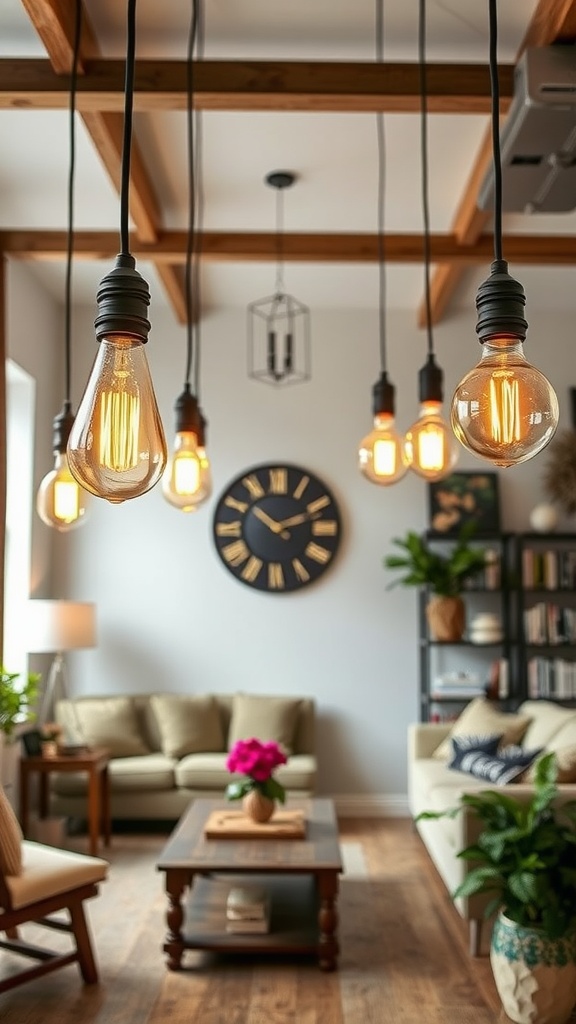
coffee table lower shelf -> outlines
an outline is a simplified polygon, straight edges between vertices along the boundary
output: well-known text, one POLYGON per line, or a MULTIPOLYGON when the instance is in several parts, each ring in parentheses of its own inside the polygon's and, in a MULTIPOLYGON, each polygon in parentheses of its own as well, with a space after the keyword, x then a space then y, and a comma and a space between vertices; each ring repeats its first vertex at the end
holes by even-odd
MULTIPOLYGON (((186 904, 182 933, 183 948, 230 953, 279 954, 292 953, 320 957, 319 904, 314 877, 310 875, 250 875, 217 874, 207 877, 196 875, 186 904), (226 900, 229 889, 241 884, 255 884, 264 886, 270 892, 271 906, 270 929, 267 933, 231 933, 226 931, 226 900)), ((173 943, 168 939, 163 950, 168 953, 174 952, 173 943)))

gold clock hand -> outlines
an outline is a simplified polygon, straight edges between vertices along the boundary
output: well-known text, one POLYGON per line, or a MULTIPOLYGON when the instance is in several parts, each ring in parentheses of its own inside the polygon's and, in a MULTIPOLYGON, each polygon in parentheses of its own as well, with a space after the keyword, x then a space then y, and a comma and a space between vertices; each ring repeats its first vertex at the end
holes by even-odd
POLYGON ((279 526, 282 529, 286 527, 297 525, 302 523, 310 519, 315 519, 319 517, 319 513, 311 513, 307 512, 305 513, 301 513, 280 522, 279 526))
POLYGON ((283 528, 282 525, 273 519, 260 508, 257 506, 253 508, 253 514, 269 528, 274 534, 280 534, 283 528))

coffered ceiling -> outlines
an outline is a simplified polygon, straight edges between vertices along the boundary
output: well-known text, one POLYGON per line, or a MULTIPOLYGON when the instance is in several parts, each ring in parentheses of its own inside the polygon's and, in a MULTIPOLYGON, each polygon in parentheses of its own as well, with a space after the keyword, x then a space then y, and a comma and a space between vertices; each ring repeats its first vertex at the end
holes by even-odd
MULTIPOLYGON (((385 110, 386 172, 385 244, 389 305, 419 310, 423 291, 420 129, 417 59, 418 0, 384 0, 384 66, 375 63, 374 0, 205 0, 205 54, 195 73, 195 102, 202 111, 204 184, 203 299, 206 307, 244 304, 273 290, 275 250, 275 197, 263 182, 268 171, 288 168, 298 179, 285 196, 286 287, 311 306, 374 307, 377 303, 377 159, 375 110, 385 110)), ((63 296, 68 151, 68 80, 74 12, 74 0, 2 0, 0 7, 0 248, 11 258, 25 258, 56 298, 63 296)), ((488 0, 427 0, 431 246, 433 259, 432 302, 436 322, 473 294, 492 258, 491 217, 476 208, 478 188, 489 162, 488 0)), ((183 277, 187 216, 185 61, 190 0, 139 0, 137 7, 137 60, 131 194, 132 250, 151 285, 154 303, 168 302, 181 322, 185 316, 183 277)), ((118 249, 118 187, 122 124, 126 2, 86 0, 78 101, 74 299, 91 303, 98 283, 118 249)), ((535 301, 569 307, 576 256, 576 214, 505 216, 505 256, 535 301)), ((576 39, 576 0, 499 0, 499 56, 503 114, 513 92, 513 67, 523 48, 576 39)))

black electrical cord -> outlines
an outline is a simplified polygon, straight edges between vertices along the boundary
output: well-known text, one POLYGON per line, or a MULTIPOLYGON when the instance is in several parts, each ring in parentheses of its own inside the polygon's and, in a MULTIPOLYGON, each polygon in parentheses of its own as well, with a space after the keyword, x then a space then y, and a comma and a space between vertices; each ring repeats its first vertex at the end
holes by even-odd
POLYGON ((427 79, 426 56, 426 17, 425 8, 426 0, 419 0, 419 39, 418 43, 420 95, 421 101, 421 143, 422 189, 423 233, 425 298, 428 355, 433 356, 434 352, 431 305, 430 284, 430 226, 429 203, 428 148, 427 117, 427 79))
MULTIPOLYGON (((378 164, 377 209, 378 254, 379 276, 379 338, 381 371, 386 374, 387 364, 386 309, 386 279, 384 233, 385 209, 385 144, 384 117, 382 112, 376 112, 378 164)), ((376 0, 375 18, 376 32, 376 59, 378 63, 382 63, 384 46, 384 27, 383 4, 382 0, 376 0)))
POLYGON ((127 13, 127 44, 125 70, 123 144, 121 166, 120 223, 120 242, 122 255, 130 255, 129 246, 129 200, 130 166, 133 112, 133 95, 136 29, 136 0, 128 0, 127 13))
POLYGON ((497 56, 498 30, 497 19, 497 5, 496 0, 489 0, 489 62, 491 89, 491 114, 494 184, 494 254, 495 260, 502 261, 502 175, 499 122, 500 95, 497 56))
POLYGON ((74 228, 74 189, 76 154, 75 123, 76 100, 79 56, 82 26, 82 0, 76 0, 75 22, 69 103, 69 163, 67 205, 67 237, 65 291, 65 411, 70 413, 71 407, 71 295, 74 228))
POLYGON ((196 0, 192 0, 191 15, 188 38, 186 72, 187 94, 186 122, 187 128, 188 207, 188 230, 185 265, 185 286, 187 322, 186 326, 187 346, 185 380, 185 387, 190 387, 194 351, 193 340, 193 329, 194 309, 192 279, 192 269, 195 217, 195 196, 194 137, 193 90, 194 78, 193 63, 198 23, 197 16, 197 5, 196 0))
MULTIPOLYGON (((203 149, 202 114, 201 110, 196 110, 194 116, 194 128, 195 150, 194 164, 195 184, 194 206, 195 216, 195 230, 193 234, 193 263, 192 286, 194 290, 196 314, 193 318, 193 325, 195 344, 194 387, 196 396, 200 402, 200 371, 201 349, 200 341, 201 327, 201 244, 203 225, 204 203, 203 172, 203 149)), ((204 14, 202 0, 194 0, 194 6, 196 10, 197 32, 196 54, 198 60, 203 59, 205 33, 204 14)))

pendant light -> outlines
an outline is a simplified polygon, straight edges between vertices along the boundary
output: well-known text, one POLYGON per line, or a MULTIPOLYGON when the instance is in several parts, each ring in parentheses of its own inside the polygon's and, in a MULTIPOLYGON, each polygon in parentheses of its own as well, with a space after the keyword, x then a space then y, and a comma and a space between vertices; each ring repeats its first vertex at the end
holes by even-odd
POLYGON ((68 442, 68 459, 73 476, 91 493, 115 503, 136 497, 151 489, 160 479, 166 463, 166 443, 144 348, 151 325, 147 318, 150 295, 148 285, 136 269, 136 261, 129 251, 129 192, 135 46, 135 0, 127 0, 127 50, 125 76, 125 96, 120 208, 120 251, 113 270, 101 280, 97 295, 96 336, 99 348, 68 442))
POLYGON ((248 307, 248 373, 251 378, 276 386, 303 382, 311 378, 310 333, 310 316, 308 307, 285 291, 283 248, 284 192, 295 183, 296 176, 288 171, 273 171, 266 176, 265 183, 276 190, 276 230, 277 260, 275 290, 273 295, 250 303, 248 307))
POLYGON ((201 43, 203 26, 201 3, 197 0, 192 1, 187 57, 187 146, 189 201, 189 218, 185 273, 187 321, 186 328, 187 345, 186 372, 184 389, 175 403, 176 421, 176 435, 173 449, 162 478, 162 489, 165 500, 183 512, 195 511, 210 495, 212 490, 211 470, 205 447, 205 421, 198 402, 199 388, 200 326, 201 307, 200 296, 200 255, 195 240, 195 219, 201 234, 202 202, 201 112, 193 112, 193 65, 196 37, 200 40, 199 57, 203 48, 201 43), (194 393, 191 387, 191 379, 194 362, 194 393))
POLYGON ((420 407, 418 419, 406 433, 406 447, 411 469, 420 476, 430 481, 438 481, 450 473, 457 460, 457 451, 453 431, 442 415, 443 391, 443 371, 436 363, 434 350, 430 290, 430 238, 428 176, 427 99, 426 60, 426 31, 425 0, 419 0, 419 59, 421 110, 421 147, 425 293, 428 354, 426 364, 419 370, 419 395, 420 407))
POLYGON ((481 360, 463 379, 457 387, 452 400, 452 425, 457 438, 469 451, 499 466, 508 467, 529 460, 548 444, 556 430, 559 414, 557 397, 548 379, 525 359, 523 345, 528 325, 524 317, 525 295, 522 285, 508 274, 508 265, 502 256, 502 175, 499 130, 499 89, 497 55, 497 19, 496 0, 489 0, 492 134, 494 173, 494 256, 490 277, 480 285, 476 298, 478 317, 476 330, 483 348, 481 360))
MULTIPOLYGON (((372 390, 374 423, 372 431, 360 442, 358 455, 360 471, 370 482, 385 486, 398 482, 405 474, 408 468, 408 459, 403 439, 398 433, 395 426, 395 390, 387 375, 386 350, 384 221, 385 168, 384 123, 383 114, 379 111, 376 115, 378 151, 378 249, 379 271, 379 334, 381 373, 372 390)), ((376 0, 376 58, 380 63, 383 58, 383 9, 382 0, 376 0)))
POLYGON ((73 234, 73 213, 75 158, 75 105, 77 85, 77 70, 81 32, 82 10, 81 0, 76 0, 76 15, 73 54, 70 85, 69 120, 69 162, 67 206, 68 212, 67 253, 65 287, 65 397, 62 409, 53 422, 53 451, 55 459, 54 468, 42 479, 37 493, 36 504, 37 513, 45 524, 62 532, 70 531, 85 522, 88 495, 71 474, 66 453, 67 442, 74 420, 70 396, 71 392, 71 289, 73 234))

